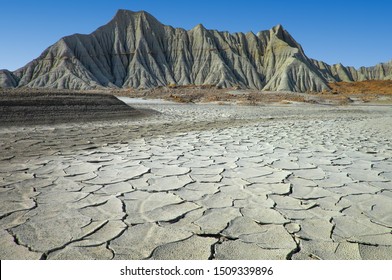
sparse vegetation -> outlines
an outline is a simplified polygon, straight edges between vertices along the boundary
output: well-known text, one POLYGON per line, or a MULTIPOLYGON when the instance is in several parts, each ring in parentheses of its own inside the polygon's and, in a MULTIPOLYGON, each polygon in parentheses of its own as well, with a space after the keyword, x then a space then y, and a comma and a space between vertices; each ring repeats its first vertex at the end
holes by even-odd
POLYGON ((177 88, 177 84, 173 83, 172 83, 168 85, 168 88, 177 88))
POLYGON ((329 85, 331 88, 332 93, 349 94, 381 94, 386 95, 384 94, 392 95, 392 80, 367 80, 369 81, 351 82, 344 82, 330 83, 329 85))
POLYGON ((331 89, 330 93, 325 96, 329 99, 337 98, 341 100, 340 104, 346 105, 354 100, 365 103, 369 103, 371 102, 379 104, 392 104, 392 80, 367 80, 369 81, 351 82, 344 82, 330 83, 329 85, 331 89))
POLYGON ((214 85, 182 85, 171 84, 154 88, 144 89, 137 89, 129 88, 123 89, 117 88, 107 89, 77 90, 61 90, 20 88, 16 89, 0 89, 0 94, 5 93, 44 93, 48 94, 57 93, 82 93, 95 94, 104 93, 113 95, 140 98, 158 98, 181 103, 201 103, 234 104, 248 106, 264 104, 274 104, 287 105, 298 102, 316 104, 347 105, 354 102, 388 104, 392 104, 392 81, 364 81, 366 82, 345 83, 347 82, 334 83, 328 84, 332 90, 316 93, 267 92, 247 89, 239 89, 239 87, 227 88, 219 88, 214 85))

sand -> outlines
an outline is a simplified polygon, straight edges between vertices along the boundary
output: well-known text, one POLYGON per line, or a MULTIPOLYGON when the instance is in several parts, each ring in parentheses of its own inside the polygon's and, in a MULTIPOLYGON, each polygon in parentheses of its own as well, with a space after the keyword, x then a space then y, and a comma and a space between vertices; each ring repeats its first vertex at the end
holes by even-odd
POLYGON ((181 104, 133 104, 136 109, 160 112, 146 117, 115 120, 58 124, 8 126, 0 129, 0 259, 392 259, 392 124, 392 111, 390 106, 350 106, 344 107, 309 105, 261 106, 232 106, 181 104))

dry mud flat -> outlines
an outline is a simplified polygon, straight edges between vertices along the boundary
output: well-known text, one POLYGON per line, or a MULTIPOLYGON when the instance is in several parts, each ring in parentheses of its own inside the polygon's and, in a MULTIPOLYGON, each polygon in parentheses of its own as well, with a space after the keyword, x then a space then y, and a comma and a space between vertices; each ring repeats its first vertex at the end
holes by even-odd
POLYGON ((161 104, 157 105, 136 105, 140 108, 157 110, 162 113, 141 119, 25 127, 18 126, 2 128, 0 132, 0 259, 392 259, 392 109, 388 106, 351 107, 305 106, 281 106, 257 107, 161 104))

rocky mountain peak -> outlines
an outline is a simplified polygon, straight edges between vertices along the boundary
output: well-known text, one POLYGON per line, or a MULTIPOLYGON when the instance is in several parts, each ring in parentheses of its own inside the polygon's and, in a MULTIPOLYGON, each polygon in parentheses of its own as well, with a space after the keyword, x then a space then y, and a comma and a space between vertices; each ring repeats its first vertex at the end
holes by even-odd
POLYGON ((153 16, 147 12, 142 10, 143 11, 133 11, 121 9, 119 9, 113 18, 113 20, 117 21, 121 21, 125 19, 143 18, 144 20, 148 20, 157 21, 157 19, 153 16))
POLYGON ((142 29, 146 27, 150 28, 154 26, 161 26, 162 24, 154 17, 146 11, 140 11, 136 12, 125 10, 119 9, 115 15, 109 23, 97 29, 100 30, 105 30, 108 32, 112 32, 114 28, 127 30, 127 29, 136 27, 137 28, 142 29))
POLYGON ((257 32, 257 36, 252 33, 233 33, 208 30, 201 23, 189 31, 164 25, 146 11, 135 12, 126 10, 119 10, 110 22, 88 35, 77 34, 65 37, 45 50, 39 57, 15 72, 0 70, 0 87, 36 87, 65 89, 89 89, 105 87, 122 88, 148 88, 172 84, 183 85, 213 85, 221 87, 236 87, 268 90, 301 91, 320 91, 328 89, 327 81, 376 79, 391 77, 392 70, 391 64, 382 64, 378 67, 356 69, 329 65, 319 61, 309 59, 295 40, 280 24, 269 30, 257 32))
POLYGON ((282 35, 284 31, 284 29, 282 25, 280 24, 275 25, 277 26, 272 27, 272 29, 271 30, 278 36, 282 35))

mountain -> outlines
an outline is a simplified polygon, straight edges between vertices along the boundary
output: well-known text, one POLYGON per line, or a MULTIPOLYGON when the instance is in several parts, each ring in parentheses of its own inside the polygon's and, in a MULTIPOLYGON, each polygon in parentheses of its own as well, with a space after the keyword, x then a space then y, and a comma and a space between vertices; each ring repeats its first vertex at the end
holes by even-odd
POLYGON ((7 70, 0 70, 0 88, 13 88, 17 86, 18 84, 17 80, 18 80, 13 74, 13 73, 7 70))
POLYGON ((339 63, 332 66, 320 61, 312 60, 314 64, 319 70, 324 78, 329 81, 334 82, 352 82, 356 81, 377 80, 392 80, 392 59, 390 62, 377 64, 376 66, 368 67, 362 67, 358 69, 358 70, 352 67, 346 67, 339 63))
POLYGON ((214 85, 220 87, 238 87, 276 91, 294 91, 299 92, 328 90, 328 82, 335 81, 378 79, 390 79, 392 74, 392 62, 358 70, 338 64, 331 66, 323 62, 308 58, 302 48, 282 26, 278 25, 267 31, 262 31, 257 34, 251 33, 230 33, 207 29, 201 24, 188 31, 183 29, 164 25, 148 13, 119 10, 112 20, 89 35, 74 34, 63 38, 48 48, 36 59, 14 72, 0 69, 0 88, 21 87, 66 89, 89 89, 105 87, 118 88, 148 88, 173 84, 182 85, 214 85))

